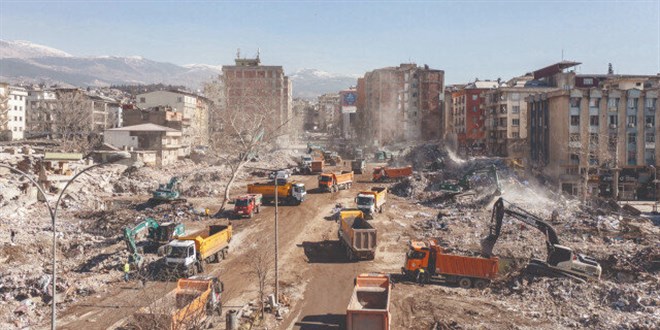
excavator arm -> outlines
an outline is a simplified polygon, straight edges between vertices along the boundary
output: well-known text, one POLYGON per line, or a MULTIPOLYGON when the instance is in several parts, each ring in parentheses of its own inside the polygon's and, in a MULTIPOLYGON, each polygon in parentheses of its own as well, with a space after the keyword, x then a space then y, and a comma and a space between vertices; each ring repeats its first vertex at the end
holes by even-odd
POLYGON ((503 219, 505 214, 515 219, 535 228, 543 233, 545 237, 549 255, 555 245, 559 245, 559 239, 553 227, 538 217, 512 204, 509 208, 505 207, 503 198, 499 198, 494 204, 491 218, 491 222, 489 230, 489 235, 481 242, 483 255, 488 256, 492 255, 492 251, 500 235, 503 219))
POLYGON ((137 244, 135 239, 138 234, 146 230, 150 230, 155 229, 159 227, 157 221, 152 218, 148 218, 131 228, 126 226, 123 231, 123 235, 128 249, 131 254, 132 262, 135 265, 139 268, 142 264, 143 258, 140 251, 138 249, 137 244))

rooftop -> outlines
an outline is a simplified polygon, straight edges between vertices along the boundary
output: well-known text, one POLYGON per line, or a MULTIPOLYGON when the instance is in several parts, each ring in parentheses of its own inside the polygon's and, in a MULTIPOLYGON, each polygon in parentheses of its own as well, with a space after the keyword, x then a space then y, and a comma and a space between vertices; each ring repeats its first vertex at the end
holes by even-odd
POLYGON ((154 124, 150 123, 142 124, 117 128, 109 129, 105 131, 143 131, 164 132, 179 132, 179 130, 174 129, 154 124))

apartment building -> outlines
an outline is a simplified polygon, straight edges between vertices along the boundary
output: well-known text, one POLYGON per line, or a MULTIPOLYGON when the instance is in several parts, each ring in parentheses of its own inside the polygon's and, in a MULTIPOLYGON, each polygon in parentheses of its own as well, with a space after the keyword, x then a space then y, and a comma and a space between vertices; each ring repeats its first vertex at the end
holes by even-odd
POLYGON ((27 89, 26 135, 30 137, 42 137, 60 134, 71 129, 75 129, 77 134, 101 133, 105 129, 118 126, 121 116, 118 101, 105 96, 87 92, 78 88, 37 88, 27 89))
POLYGON ((13 86, 4 83, 0 85, 0 140, 20 140, 24 138, 26 115, 27 93, 26 89, 21 87, 13 86))
POLYGON ((660 155, 656 143, 656 138, 660 132, 656 124, 659 119, 657 112, 657 102, 660 86, 660 76, 580 74, 564 71, 580 63, 574 62, 561 62, 534 72, 535 79, 546 82, 556 88, 552 91, 530 95, 527 99, 529 111, 530 162, 536 173, 545 177, 564 193, 581 196, 596 195, 618 198, 624 200, 657 199, 656 191, 657 159, 660 155))
POLYGON ((150 123, 136 125, 127 126, 105 130, 103 138, 105 144, 110 145, 116 148, 130 151, 133 159, 142 161, 149 165, 161 167, 173 164, 177 161, 181 144, 182 132, 179 130, 150 123))
POLYGON ((289 139, 291 124, 293 103, 292 98, 292 83, 285 74, 282 66, 263 66, 258 55, 254 58, 240 58, 240 54, 236 54, 235 65, 226 65, 222 67, 222 72, 224 83, 225 106, 229 109, 240 109, 240 111, 255 111, 267 114, 274 121, 268 121, 269 130, 277 130, 281 135, 278 139, 279 143, 286 143, 289 139))
POLYGON ((528 153, 528 142, 527 103, 526 99, 529 95, 553 90, 555 88, 539 86, 533 80, 532 74, 514 78, 504 83, 498 83, 496 88, 490 89, 484 92, 484 101, 486 133, 486 144, 488 155, 493 156, 503 157, 512 162, 523 166, 525 160, 528 153))
POLYGON ((497 87, 498 83, 494 81, 485 80, 487 81, 476 81, 468 84, 461 88, 457 88, 451 94, 451 99, 452 115, 454 123, 453 128, 456 136, 458 149, 459 153, 470 155, 480 155, 486 153, 486 135, 484 103, 484 92, 497 87))
POLYGON ((377 69, 365 74, 364 78, 358 81, 358 95, 364 94, 364 102, 360 102, 357 112, 363 112, 359 117, 359 128, 358 133, 362 142, 369 145, 379 146, 399 142, 436 138, 440 136, 441 126, 441 96, 444 91, 444 71, 430 68, 426 65, 420 68, 415 64, 401 64, 400 66, 377 69))
POLYGON ((176 90, 165 90, 163 91, 157 91, 136 95, 136 104, 138 108, 145 109, 159 107, 169 107, 175 112, 182 114, 182 146, 179 157, 189 155, 192 147, 198 145, 208 145, 209 139, 209 109, 210 101, 204 97, 188 92, 176 90))

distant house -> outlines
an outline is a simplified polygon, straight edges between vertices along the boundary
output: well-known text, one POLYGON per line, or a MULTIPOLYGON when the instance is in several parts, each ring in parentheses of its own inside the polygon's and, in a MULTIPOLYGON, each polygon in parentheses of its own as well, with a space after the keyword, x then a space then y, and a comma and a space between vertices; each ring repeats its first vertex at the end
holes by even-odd
POLYGON ((182 134, 180 130, 170 128, 154 124, 149 123, 105 130, 104 135, 104 143, 122 149, 129 150, 134 160, 142 160, 145 164, 160 167, 172 164, 177 161, 179 150, 182 146, 181 142, 182 134))

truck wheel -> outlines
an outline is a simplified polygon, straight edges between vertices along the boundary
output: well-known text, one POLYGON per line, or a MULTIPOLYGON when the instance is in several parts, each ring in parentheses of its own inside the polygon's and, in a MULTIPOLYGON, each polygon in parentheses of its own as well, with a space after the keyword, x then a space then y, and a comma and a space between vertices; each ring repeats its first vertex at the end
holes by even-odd
POLYGON ((216 252, 215 254, 214 261, 215 263, 219 263, 221 259, 221 255, 220 257, 221 252, 216 252))
POLYGON ((472 280, 469 278, 464 277, 460 279, 458 284, 459 284, 460 287, 464 289, 468 289, 472 287, 472 280))
POLYGON ((226 259, 227 255, 228 255, 228 251, 227 249, 223 249, 221 252, 221 255, 223 260, 226 259))
POLYGON ((481 280, 476 280, 474 284, 474 287, 480 290, 481 290, 485 289, 488 285, 488 282, 485 280, 479 279, 481 280))

